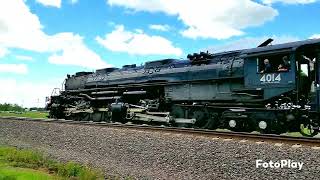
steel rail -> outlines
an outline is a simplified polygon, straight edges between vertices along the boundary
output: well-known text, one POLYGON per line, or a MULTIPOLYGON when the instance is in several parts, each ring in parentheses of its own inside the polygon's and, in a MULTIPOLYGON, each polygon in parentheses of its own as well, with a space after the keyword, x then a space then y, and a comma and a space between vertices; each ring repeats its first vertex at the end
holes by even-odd
POLYGON ((141 125, 131 124, 109 123, 103 122, 81 121, 66 120, 64 119, 52 119, 36 118, 14 117, 0 117, 0 120, 10 120, 27 121, 49 123, 61 123, 82 125, 97 126, 103 127, 118 128, 123 128, 139 130, 148 131, 157 131, 173 133, 180 134, 186 134, 198 136, 202 136, 220 138, 225 138, 243 140, 263 142, 269 142, 291 144, 298 145, 315 146, 320 147, 320 138, 304 137, 296 137, 283 135, 267 134, 259 134, 243 132, 236 132, 222 131, 202 129, 186 128, 159 126, 141 125))

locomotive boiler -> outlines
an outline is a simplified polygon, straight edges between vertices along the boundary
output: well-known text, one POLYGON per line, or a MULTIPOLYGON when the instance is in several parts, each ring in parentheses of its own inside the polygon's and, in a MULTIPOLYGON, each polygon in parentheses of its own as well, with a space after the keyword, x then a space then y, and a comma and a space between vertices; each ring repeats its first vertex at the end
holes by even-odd
POLYGON ((93 121, 118 122, 123 123, 128 122, 146 124, 210 129, 224 128, 236 131, 258 131, 264 133, 282 133, 290 131, 299 131, 305 136, 315 136, 319 130, 320 98, 320 68, 319 64, 320 56, 320 39, 316 39, 273 45, 268 44, 273 40, 269 39, 256 48, 223 52, 213 54, 206 52, 189 54, 186 60, 168 59, 146 62, 143 66, 125 65, 121 68, 110 68, 100 69, 95 72, 79 72, 71 76, 67 75, 63 89, 59 89, 59 94, 52 95, 47 105, 51 118, 93 121))

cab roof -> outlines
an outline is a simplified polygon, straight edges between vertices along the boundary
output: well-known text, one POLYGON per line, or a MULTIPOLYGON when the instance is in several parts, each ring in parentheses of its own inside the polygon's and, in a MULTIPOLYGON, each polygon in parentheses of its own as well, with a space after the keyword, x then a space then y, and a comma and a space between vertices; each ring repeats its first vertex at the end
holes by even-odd
POLYGON ((242 54, 248 54, 246 55, 252 54, 266 52, 270 51, 283 50, 287 50, 289 51, 294 50, 302 46, 308 45, 319 44, 320 44, 320 39, 307 39, 309 40, 298 41, 286 43, 281 44, 271 45, 260 47, 250 49, 246 49, 242 51, 242 54))

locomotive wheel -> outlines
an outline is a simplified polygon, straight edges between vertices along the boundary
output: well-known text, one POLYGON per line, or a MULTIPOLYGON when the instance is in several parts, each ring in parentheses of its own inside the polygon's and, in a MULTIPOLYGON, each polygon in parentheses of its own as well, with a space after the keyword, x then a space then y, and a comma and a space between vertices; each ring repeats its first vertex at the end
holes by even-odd
POLYGON ((317 135, 318 133, 318 131, 316 131, 312 128, 316 126, 314 124, 309 122, 310 123, 300 124, 300 132, 303 136, 312 137, 317 135))
POLYGON ((205 129, 217 129, 219 125, 219 117, 218 113, 210 113, 209 117, 206 124, 204 126, 205 129))
POLYGON ((79 113, 79 117, 81 117, 77 120, 84 121, 89 121, 90 119, 90 114, 85 112, 81 112, 83 113, 79 113))
POLYGON ((232 119, 227 121, 228 125, 228 129, 232 131, 239 132, 244 131, 244 125, 242 121, 240 120, 234 120, 232 119))
POLYGON ((90 119, 90 114, 84 112, 80 112, 78 113, 73 113, 68 116, 68 119, 76 121, 89 121, 90 119))
POLYGON ((246 120, 229 120, 228 123, 228 129, 232 131, 239 132, 252 132, 254 130, 254 126, 253 125, 249 120, 245 119, 246 120))
POLYGON ((98 122, 102 121, 103 113, 101 112, 95 112, 91 114, 91 117, 92 121, 97 122, 98 122))
POLYGON ((282 133, 283 129, 281 129, 281 125, 277 123, 275 126, 275 124, 271 124, 269 120, 269 122, 267 121, 262 120, 258 121, 258 132, 260 132, 262 134, 278 134, 278 135, 282 133))
POLYGON ((207 120, 208 122, 208 117, 206 117, 206 113, 202 111, 198 110, 196 110, 192 112, 193 116, 192 114, 192 118, 196 119, 195 127, 200 128, 205 128, 204 125, 205 127, 207 120))
POLYGON ((103 121, 107 122, 111 122, 112 114, 111 112, 105 112, 105 119, 103 121))
POLYGON ((114 113, 116 112, 112 112, 111 117, 112 121, 115 122, 119 122, 124 124, 128 122, 128 121, 124 115, 122 114, 124 113, 119 112, 121 113, 118 112, 114 113))
POLYGON ((185 118, 185 116, 184 109, 182 107, 175 105, 172 107, 171 116, 173 116, 175 118, 185 118))
POLYGON ((278 119, 277 124, 276 126, 273 126, 272 131, 272 133, 279 135, 283 133, 288 132, 288 129, 286 125, 285 127, 285 122, 282 121, 278 119))
POLYGON ((203 111, 197 110, 193 112, 193 114, 192 118, 195 118, 197 120, 195 126, 195 127, 203 129, 217 129, 219 124, 219 118, 218 113, 212 113, 208 112, 208 109, 204 109, 203 111))
POLYGON ((271 124, 267 121, 263 120, 258 120, 260 121, 257 121, 258 128, 258 132, 260 132, 262 134, 270 134, 271 132, 271 126, 270 128, 271 124))

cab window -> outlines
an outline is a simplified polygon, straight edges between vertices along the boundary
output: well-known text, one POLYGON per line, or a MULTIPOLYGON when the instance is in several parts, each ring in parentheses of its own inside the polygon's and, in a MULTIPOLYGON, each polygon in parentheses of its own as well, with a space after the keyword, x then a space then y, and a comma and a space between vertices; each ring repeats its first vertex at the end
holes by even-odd
POLYGON ((275 55, 263 56, 257 58, 257 72, 260 73, 266 73, 283 72, 287 72, 289 71, 291 66, 290 63, 290 58, 289 54, 283 54, 279 55, 275 55))

